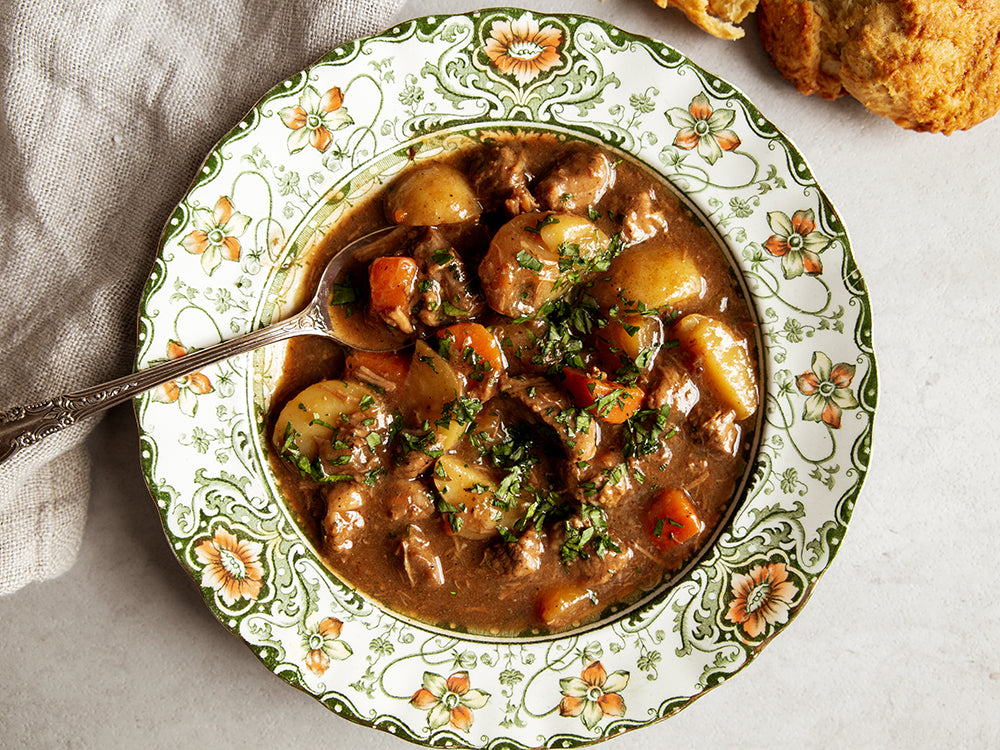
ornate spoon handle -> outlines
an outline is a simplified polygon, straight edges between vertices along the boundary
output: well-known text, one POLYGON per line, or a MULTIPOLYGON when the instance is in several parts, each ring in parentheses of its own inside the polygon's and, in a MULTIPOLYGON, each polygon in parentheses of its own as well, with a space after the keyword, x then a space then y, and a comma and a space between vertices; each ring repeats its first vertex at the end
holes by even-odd
POLYGON ((193 352, 182 357, 153 366, 103 384, 59 396, 47 402, 14 408, 0 414, 0 461, 5 460, 21 449, 36 443, 44 437, 71 425, 83 418, 117 405, 146 391, 214 363, 294 336, 309 333, 324 334, 328 331, 321 313, 311 305, 298 314, 281 322, 193 352))

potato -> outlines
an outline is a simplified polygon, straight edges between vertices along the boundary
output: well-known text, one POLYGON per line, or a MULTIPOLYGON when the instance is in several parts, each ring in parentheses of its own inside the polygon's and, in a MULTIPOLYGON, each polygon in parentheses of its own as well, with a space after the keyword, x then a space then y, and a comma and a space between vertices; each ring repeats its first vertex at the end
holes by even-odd
POLYGON ((700 314, 690 314, 679 320, 674 329, 682 347, 700 362, 706 384, 724 406, 733 410, 739 420, 746 419, 755 413, 758 403, 758 390, 756 376, 752 366, 746 342, 734 335, 724 323, 700 314))
POLYGON ((612 321, 605 327, 599 331, 599 336, 608 348, 606 360, 612 365, 611 372, 630 362, 640 364, 641 371, 652 365, 656 353, 663 341, 663 325, 658 317, 630 315, 612 321), (642 355, 645 361, 639 362, 642 355))
POLYGON ((434 483, 443 500, 450 506, 462 510, 452 513, 458 522, 451 525, 456 535, 474 539, 483 539, 497 534, 499 524, 508 528, 519 518, 519 509, 516 503, 512 503, 510 508, 500 507, 492 501, 496 498, 497 485, 492 473, 484 467, 469 464, 459 457, 449 454, 438 458, 434 472, 434 483))
POLYGON ((276 423, 272 439, 279 452, 283 449, 289 428, 292 432, 292 442, 301 454, 311 461, 317 456, 319 442, 332 440, 334 427, 341 423, 341 415, 350 415, 357 411, 364 396, 375 397, 372 389, 356 381, 328 380, 313 384, 288 401, 280 413, 276 423))
POLYGON ((592 288, 592 294, 605 309, 616 306, 622 310, 633 310, 645 308, 660 310, 670 307, 679 307, 686 303, 699 299, 704 295, 707 285, 698 268, 692 259, 669 243, 668 236, 659 239, 632 246, 612 261, 607 273, 601 275, 592 288))
POLYGON ((610 240, 597 226, 585 218, 573 215, 547 212, 532 212, 518 215, 502 226, 494 236, 487 253, 479 267, 479 275, 488 302, 494 310, 510 317, 533 315, 548 301, 559 296, 581 280, 587 264, 608 251, 610 240))
POLYGON ((580 245, 580 255, 584 258, 594 258, 606 251, 609 244, 609 238, 591 221, 583 217, 570 214, 554 214, 556 220, 545 222, 539 229, 539 236, 543 244, 558 256, 564 252, 559 249, 563 245, 580 245))
POLYGON ((435 447, 447 451, 455 446, 464 432, 466 426, 454 421, 444 427, 434 424, 443 417, 445 405, 465 395, 463 380, 450 364, 425 342, 421 340, 416 342, 413 357, 404 387, 406 403, 418 422, 428 421, 434 428, 436 434, 435 447))
POLYGON ((457 223, 478 217, 482 209, 465 175, 452 167, 437 163, 427 163, 413 168, 403 173, 387 190, 385 207, 388 218, 394 223, 409 226, 432 226, 457 223))

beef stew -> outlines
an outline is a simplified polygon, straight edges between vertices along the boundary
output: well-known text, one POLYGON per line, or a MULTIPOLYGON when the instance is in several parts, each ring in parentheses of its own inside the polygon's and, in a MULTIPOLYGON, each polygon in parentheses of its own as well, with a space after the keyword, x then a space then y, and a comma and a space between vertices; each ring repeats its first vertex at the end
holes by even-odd
MULTIPOLYGON (((752 316, 722 251, 672 191, 642 167, 596 146, 543 133, 498 134, 453 152, 409 164, 373 199, 359 207, 326 238, 327 254, 360 233, 389 223, 399 225, 330 308, 343 319, 413 338, 412 347, 392 354, 350 350, 316 337, 291 341, 270 418, 275 467, 285 493, 329 566, 337 575, 386 607, 428 623, 493 635, 561 631, 587 623, 639 599, 692 559, 728 515, 746 471, 758 410, 757 358, 752 316)), ((328 259, 321 250, 313 263, 320 269, 328 259)))

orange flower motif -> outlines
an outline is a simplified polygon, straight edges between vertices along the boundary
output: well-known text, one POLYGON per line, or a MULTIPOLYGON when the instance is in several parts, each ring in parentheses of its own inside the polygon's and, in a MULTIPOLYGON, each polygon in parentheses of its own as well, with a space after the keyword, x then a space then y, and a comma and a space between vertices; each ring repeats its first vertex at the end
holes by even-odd
POLYGON ((428 711, 427 722, 430 729, 439 729, 450 724, 453 728, 468 732, 474 720, 472 709, 479 709, 486 705, 490 697, 489 693, 471 688, 468 672, 459 670, 446 678, 431 672, 424 672, 422 686, 415 692, 410 701, 411 705, 421 710, 428 711))
POLYGON ((624 716, 626 708, 625 703, 620 693, 629 683, 629 673, 625 671, 616 671, 609 676, 600 661, 593 661, 582 670, 580 677, 562 678, 559 684, 564 696, 559 705, 560 716, 580 717, 586 727, 591 730, 606 716, 624 716))
POLYGON ((816 275, 822 272, 822 261, 819 255, 831 242, 832 238, 817 230, 815 216, 812 209, 794 211, 791 219, 782 211, 773 211, 768 213, 767 220, 773 232, 765 242, 764 247, 773 255, 782 259, 783 274, 786 279, 796 278, 804 273, 816 275))
POLYGON ((770 563, 753 567, 746 575, 738 574, 733 577, 732 592, 734 599, 726 615, 727 619, 740 626, 751 638, 757 638, 762 634, 767 626, 787 622, 791 602, 799 590, 789 579, 786 567, 783 563, 770 563))
POLYGON ((218 527, 212 539, 205 540, 195 547, 196 559, 205 566, 203 571, 201 585, 212 588, 226 604, 231 606, 239 599, 256 599, 260 592, 263 572, 259 559, 262 548, 261 544, 253 541, 239 539, 224 528, 218 527))
POLYGON ((541 27, 529 14, 525 13, 518 19, 511 21, 494 21, 491 28, 490 36, 486 41, 484 48, 486 55, 501 73, 513 75, 520 85, 528 83, 557 64, 560 59, 558 48, 562 41, 562 31, 552 26, 541 27))
POLYGON ((278 113, 284 125, 293 131, 288 137, 288 146, 290 153, 294 154, 309 145, 324 153, 332 142, 331 132, 345 127, 354 121, 342 108, 344 96, 339 87, 333 87, 321 95, 314 87, 309 86, 304 89, 297 105, 283 108, 278 113))
MULTIPOLYGON (((188 416, 194 416, 197 411, 197 396, 214 391, 210 379, 201 372, 195 371, 178 380, 170 381, 153 390, 151 394, 153 400, 162 403, 170 403, 177 402, 182 412, 188 416)), ((167 353, 168 359, 176 359, 185 355, 187 351, 178 341, 170 340, 167 345, 167 353)))
POLYGON ((348 658, 353 652, 349 645, 339 639, 343 626, 343 622, 336 618, 329 617, 322 620, 314 631, 306 634, 305 645, 308 650, 305 661, 307 668, 320 677, 329 667, 331 659, 340 660, 348 658))
POLYGON ((238 238, 245 231, 251 220, 248 216, 235 212, 233 205, 228 197, 221 195, 212 210, 204 208, 195 209, 191 220, 195 228, 181 241, 181 245, 189 252, 201 256, 200 262, 206 273, 211 274, 221 263, 223 259, 233 261, 239 260, 241 253, 241 244, 238 238))
POLYGON ((691 101, 687 110, 680 108, 671 108, 665 114, 673 126, 679 128, 673 145, 686 150, 696 149, 700 156, 710 164, 714 164, 722 155, 724 151, 729 151, 738 147, 741 141, 737 134, 729 128, 736 116, 735 110, 725 108, 714 110, 705 94, 701 91, 691 101))
POLYGON ((835 429, 841 428, 842 410, 858 408, 859 402, 849 387, 856 372, 856 367, 848 363, 834 364, 828 355, 818 351, 813 354, 811 370, 803 373, 796 378, 796 385, 800 392, 807 396, 803 411, 803 419, 810 421, 823 422, 835 429))

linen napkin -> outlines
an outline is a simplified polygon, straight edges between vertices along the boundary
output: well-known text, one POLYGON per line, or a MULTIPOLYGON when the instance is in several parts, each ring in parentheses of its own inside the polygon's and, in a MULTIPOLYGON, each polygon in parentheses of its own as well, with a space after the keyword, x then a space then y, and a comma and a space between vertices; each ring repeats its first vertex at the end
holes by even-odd
MULTIPOLYGON (((402 0, 56 0, 12 0, 0 7, 0 108, 0 343, 0 413, 127 374, 133 364, 139 296, 153 263, 159 232, 209 150, 269 89, 342 42, 379 31, 397 11, 402 0)), ((83 533, 90 485, 90 460, 83 443, 96 418, 54 434, 0 465, 0 595, 60 574, 73 565, 83 533)))

